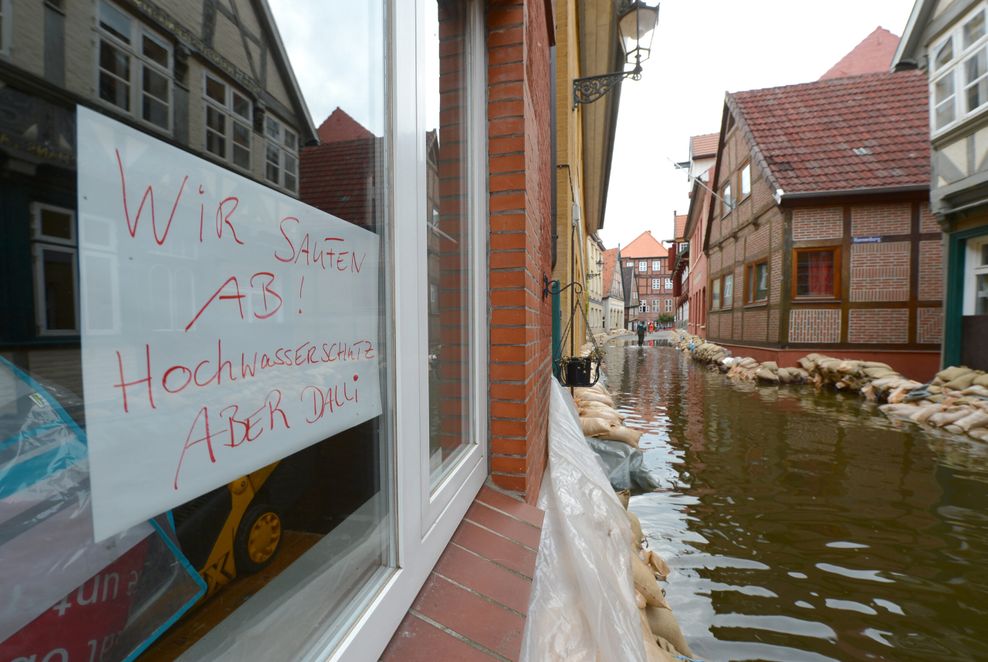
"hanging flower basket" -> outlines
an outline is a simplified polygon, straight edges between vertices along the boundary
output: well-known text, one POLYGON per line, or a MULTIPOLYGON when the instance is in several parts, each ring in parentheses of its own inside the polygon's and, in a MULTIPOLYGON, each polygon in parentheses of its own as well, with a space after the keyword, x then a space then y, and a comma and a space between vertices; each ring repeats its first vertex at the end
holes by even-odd
POLYGON ((561 368, 560 375, 563 385, 567 387, 583 387, 595 385, 599 379, 602 356, 597 350, 587 356, 577 357, 563 357, 560 361, 561 368))

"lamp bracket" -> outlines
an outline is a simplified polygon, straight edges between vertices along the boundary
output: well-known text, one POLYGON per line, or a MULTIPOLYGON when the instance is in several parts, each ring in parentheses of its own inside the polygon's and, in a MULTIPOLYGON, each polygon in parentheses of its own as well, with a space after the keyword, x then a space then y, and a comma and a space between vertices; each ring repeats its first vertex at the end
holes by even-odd
POLYGON ((629 71, 610 73, 573 79, 573 110, 580 104, 589 104, 599 99, 621 84, 624 79, 640 80, 642 70, 639 63, 635 68, 629 71))

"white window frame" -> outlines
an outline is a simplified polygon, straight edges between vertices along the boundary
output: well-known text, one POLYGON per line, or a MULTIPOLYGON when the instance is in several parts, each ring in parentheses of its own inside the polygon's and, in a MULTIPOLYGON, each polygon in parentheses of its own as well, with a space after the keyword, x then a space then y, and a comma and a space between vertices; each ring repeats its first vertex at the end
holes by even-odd
POLYGON ((739 199, 743 201, 751 195, 751 165, 750 161, 743 166, 739 172, 738 180, 739 190, 739 199))
POLYGON ((981 252, 983 247, 988 245, 988 235, 967 240, 966 245, 966 253, 964 263, 964 284, 963 315, 968 316, 976 314, 976 306, 977 300, 976 291, 978 275, 988 276, 988 263, 981 265, 981 252))
POLYGON ((263 176, 266 181, 292 193, 297 193, 299 186, 299 134, 286 123, 273 115, 269 113, 265 116, 263 130, 265 139, 264 162, 264 172, 263 176), (273 164, 277 169, 277 176, 273 180, 268 174, 268 167, 273 163, 268 157, 269 148, 274 148, 278 156, 278 163, 273 164), (288 170, 286 163, 286 157, 294 159, 294 167, 292 174, 294 181, 293 185, 286 184, 286 174, 288 170), (294 148, 285 143, 285 139, 289 135, 294 137, 294 148), (277 135, 273 135, 268 131, 271 124, 278 127, 277 135))
POLYGON ((662 269, 662 261, 657 259, 652 261, 652 271, 657 272, 661 271, 662 269))
POLYGON ((988 80, 988 2, 983 1, 979 3, 960 20, 956 22, 949 32, 931 45, 928 51, 929 71, 929 99, 931 135, 936 136, 944 133, 974 117, 988 111, 988 89, 978 108, 966 109, 966 90, 971 86, 965 79, 966 62, 982 53, 985 59, 986 67, 975 83, 988 80), (963 29, 980 11, 985 17, 985 34, 968 46, 963 45, 963 29), (942 126, 937 127, 937 107, 948 103, 952 104, 953 118, 942 126), (953 52, 952 57, 938 69, 934 70, 936 63, 936 55, 948 42, 952 42, 953 52), (948 80, 953 85, 952 94, 937 105, 936 88, 939 83, 948 80))
POLYGON ((665 302, 665 312, 668 313, 673 311, 673 300, 671 299, 666 299, 665 302))
POLYGON ((667 290, 671 290, 673 286, 673 282, 671 277, 666 277, 665 280, 665 289, 667 290))
POLYGON ((647 268, 648 264, 647 260, 640 260, 638 263, 638 271, 642 273, 647 272, 647 268))
POLYGON ((11 0, 0 0, 0 30, 0 55, 7 56, 10 54, 12 34, 11 24, 12 22, 12 7, 11 0))
POLYGON ((226 163, 243 172, 252 173, 254 146, 253 122, 254 104, 248 95, 236 89, 224 79, 208 71, 204 71, 202 79, 203 117, 203 140, 202 147, 203 151, 221 159, 226 163), (208 137, 210 132, 219 134, 216 130, 208 125, 208 111, 209 107, 222 114, 226 117, 226 125, 223 137, 225 141, 224 154, 220 155, 208 149, 208 137), (245 167, 236 163, 234 159, 234 124, 246 127, 248 132, 248 162, 245 167), (223 85, 225 99, 222 106, 218 101, 207 94, 207 85, 210 80, 223 85), (249 104, 248 117, 234 111, 234 95, 241 97, 249 104))
POLYGON ((43 337, 76 336, 80 334, 80 304, 78 270, 78 258, 76 216, 73 210, 43 203, 30 204, 33 272, 33 285, 35 312, 36 335, 43 337), (51 330, 46 328, 46 300, 42 285, 45 281, 43 251, 61 252, 71 256, 73 274, 74 324, 73 329, 61 329, 51 330), (41 232, 40 212, 44 210, 53 211, 67 215, 70 221, 71 239, 46 235, 41 232))
POLYGON ((657 291, 661 289, 661 280, 658 278, 652 278, 651 281, 652 289, 653 291, 657 291))
POLYGON ((155 131, 171 134, 173 130, 175 101, 173 68, 174 64, 174 49, 168 39, 144 25, 138 18, 115 3, 108 0, 98 0, 96 4, 96 47, 94 51, 94 97, 101 104, 118 112, 124 113, 142 125, 150 128, 155 131), (129 56, 128 78, 129 90, 128 100, 129 108, 123 108, 100 96, 100 53, 102 40, 129 56), (143 66, 149 66, 167 79, 168 95, 167 107, 168 111, 167 126, 163 127, 143 118, 142 105, 144 92, 143 81, 143 66), (126 43, 100 26, 100 13, 103 3, 128 17, 130 21, 130 44, 126 43), (146 36, 167 51, 168 65, 164 67, 155 61, 143 55, 141 41, 146 36))

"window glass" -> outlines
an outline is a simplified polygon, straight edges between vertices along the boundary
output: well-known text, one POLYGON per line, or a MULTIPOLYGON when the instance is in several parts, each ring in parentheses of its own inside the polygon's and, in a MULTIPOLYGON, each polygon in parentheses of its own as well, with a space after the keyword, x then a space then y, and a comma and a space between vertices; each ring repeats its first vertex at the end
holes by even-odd
POLYGON ((666 278, 665 281, 665 287, 668 291, 672 289, 672 279, 670 278, 666 278))
POLYGON ((761 301, 767 299, 768 291, 768 267, 766 262, 762 262, 755 265, 753 271, 753 301, 761 301))
POLYGON ((951 38, 944 42, 936 52, 934 59, 934 71, 941 69, 953 59, 953 40, 951 38))
POLYGON ((954 99, 954 79, 952 73, 948 74, 934 83, 934 104, 935 124, 936 128, 941 128, 953 122, 955 118, 954 99))
POLYGON ((985 74, 988 70, 988 53, 982 48, 974 55, 966 60, 964 65, 965 79, 965 91, 966 111, 970 112, 975 110, 988 100, 988 79, 985 74))
POLYGON ((659 260, 653 260, 652 265, 652 270, 655 271, 660 271, 661 269, 661 261, 659 260))
POLYGON ((835 254, 834 250, 802 251, 796 253, 796 296, 817 297, 835 297, 835 254))
POLYGON ((741 169, 739 179, 739 191, 741 199, 743 199, 750 195, 751 189, 751 167, 749 162, 741 169))
POLYGON ((655 290, 659 290, 660 288, 660 279, 652 279, 652 289, 655 290))
POLYGON ((717 309, 721 308, 721 279, 717 278, 712 281, 711 290, 712 292, 711 309, 717 309))
POLYGON ((732 305, 733 299, 733 275, 727 275, 723 277, 723 306, 728 307, 732 305))
POLYGON ((429 284, 438 288, 438 307, 428 321, 430 469, 433 486, 444 476, 461 451, 473 442, 470 411, 471 355, 471 265, 475 257, 470 250, 473 224, 470 220, 469 158, 473 127, 469 119, 469 62, 467 44, 467 7, 465 3, 430 0, 427 4, 427 68, 423 79, 427 86, 426 111, 427 129, 423 138, 426 149, 426 210, 439 210, 434 223, 432 213, 423 215, 427 233, 426 259, 429 284))
POLYGON ((727 215, 733 209, 734 203, 732 192, 732 188, 730 184, 726 184, 722 190, 722 211, 723 215, 727 215))
POLYGON ((639 272, 647 272, 647 261, 645 260, 641 260, 638 264, 638 268, 639 272))
POLYGON ((988 274, 978 274, 976 278, 976 297, 975 314, 980 315, 988 314, 988 274))
MULTIPOLYGON (((281 56, 265 3, 234 2, 243 25, 252 26, 252 60, 240 39, 223 39, 223 8, 212 24, 201 3, 65 2, 67 41, 54 52, 42 2, 12 4, 36 7, 38 20, 18 21, 19 37, 38 47, 19 52, 0 74, 7 134, 31 139, 0 142, 5 314, 0 317, 0 500, 5 595, 0 646, 7 658, 130 660, 147 641, 146 659, 309 659, 332 657, 333 646, 349 633, 396 568, 393 293, 390 94, 386 69, 394 34, 415 34, 390 23, 385 0, 310 2, 305 14, 320 26, 319 83, 333 92, 319 99, 294 68, 305 94, 300 98, 281 56), (304 164, 299 151, 317 137, 306 106, 323 122, 338 107, 360 128, 355 139, 315 147, 304 164), (270 141, 254 129, 254 98, 278 99, 280 134, 270 141), (330 248, 326 238, 363 249, 334 276, 317 261, 330 248), (45 71, 45 53, 64 52, 68 87, 52 76, 43 90, 27 74, 45 71), (266 185, 264 144, 278 149, 279 191, 266 185), (106 463, 106 451, 124 448, 165 458, 106 463), (71 632, 57 642, 54 606, 65 606, 71 632), (209 45, 180 60, 173 49, 191 39, 209 45), (145 390, 126 385, 144 365, 148 375, 145 390), (93 540, 93 520, 107 524, 105 543, 93 540), (12 573, 13 546, 27 562, 12 573), (31 482, 13 478, 17 468, 29 469, 31 482), (25 620, 10 631, 9 613, 25 620), (252 456, 248 467, 229 463, 252 456)), ((0 38, 9 35, 10 0, 0 0, 0 38)), ((299 12, 297 2, 271 0, 274 16, 299 12)), ((276 22, 289 45, 300 36, 298 24, 276 22)))
POLYGON ((965 49, 971 46, 980 39, 985 36, 985 16, 984 11, 979 11, 973 18, 964 24, 963 29, 963 43, 965 49))

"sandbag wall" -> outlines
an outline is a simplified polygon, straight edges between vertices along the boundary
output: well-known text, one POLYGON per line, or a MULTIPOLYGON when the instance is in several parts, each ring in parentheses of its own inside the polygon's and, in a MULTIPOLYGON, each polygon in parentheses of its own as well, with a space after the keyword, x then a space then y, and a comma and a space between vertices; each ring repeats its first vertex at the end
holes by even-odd
POLYGON ((674 343, 677 348, 692 355, 694 360, 716 367, 732 380, 773 384, 812 384, 817 388, 827 387, 842 391, 859 393, 866 400, 882 403, 879 409, 890 418, 910 421, 956 434, 964 434, 988 443, 988 374, 961 366, 947 368, 939 372, 934 379, 925 384, 906 378, 884 363, 871 361, 845 360, 812 353, 800 359, 798 367, 781 368, 774 362, 760 362, 750 357, 732 357, 728 349, 680 331, 674 343))

